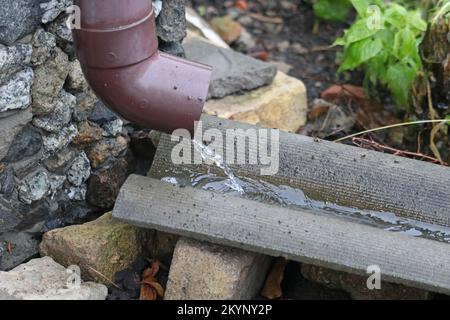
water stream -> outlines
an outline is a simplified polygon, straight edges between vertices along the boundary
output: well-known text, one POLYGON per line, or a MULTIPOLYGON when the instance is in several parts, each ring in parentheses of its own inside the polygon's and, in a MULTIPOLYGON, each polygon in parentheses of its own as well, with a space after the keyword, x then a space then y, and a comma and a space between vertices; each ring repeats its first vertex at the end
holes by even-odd
POLYGON ((196 151, 200 154, 204 161, 211 161, 219 168, 223 171, 228 180, 225 184, 229 187, 240 194, 245 194, 243 189, 237 180, 232 170, 226 163, 221 155, 215 152, 207 146, 200 142, 192 139, 192 143, 196 151))
POLYGON ((306 210, 314 214, 331 216, 383 229, 389 231, 403 233, 411 236, 420 237, 442 242, 450 243, 450 228, 435 225, 400 217, 392 213, 360 210, 314 200, 308 198, 303 191, 286 185, 275 185, 261 179, 256 180, 248 177, 236 177, 222 157, 201 143, 193 141, 196 151, 200 153, 203 159, 213 163, 223 172, 224 176, 218 175, 211 172, 206 173, 198 173, 186 168, 180 169, 175 172, 162 172, 158 173, 162 180, 173 184, 186 185, 216 192, 233 194, 257 201, 295 209, 306 210))

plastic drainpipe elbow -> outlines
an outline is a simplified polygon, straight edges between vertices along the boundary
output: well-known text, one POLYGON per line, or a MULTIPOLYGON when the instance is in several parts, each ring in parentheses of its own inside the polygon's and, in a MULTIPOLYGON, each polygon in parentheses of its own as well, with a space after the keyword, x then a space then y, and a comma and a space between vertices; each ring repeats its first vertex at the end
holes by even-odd
POLYGON ((125 119, 145 127, 172 134, 175 129, 187 129, 193 134, 195 121, 199 120, 207 95, 212 71, 211 67, 190 61, 158 51, 158 40, 156 32, 155 14, 150 0, 74 0, 74 4, 81 8, 81 28, 73 30, 76 52, 86 79, 100 100, 107 106, 125 119))

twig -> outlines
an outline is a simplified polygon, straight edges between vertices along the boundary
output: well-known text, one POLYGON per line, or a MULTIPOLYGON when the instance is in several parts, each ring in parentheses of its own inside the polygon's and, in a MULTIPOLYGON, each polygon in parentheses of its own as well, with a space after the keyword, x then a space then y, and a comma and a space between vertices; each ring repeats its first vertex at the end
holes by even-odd
POLYGON ((397 149, 384 144, 379 143, 371 139, 369 139, 354 137, 352 140, 354 144, 360 147, 364 147, 364 145, 377 149, 379 151, 388 151, 393 153, 394 155, 406 157, 419 158, 423 160, 427 160, 433 163, 440 163, 445 166, 448 166, 448 164, 435 158, 418 152, 414 152, 403 150, 397 149))
POLYGON ((334 140, 334 142, 340 142, 369 133, 380 131, 393 128, 412 125, 431 123, 449 123, 450 121, 449 119, 439 119, 435 120, 421 120, 409 122, 400 123, 371 129, 366 130, 353 134, 334 140))
POLYGON ((92 267, 90 266, 87 267, 89 268, 96 273, 106 280, 108 282, 120 290, 124 290, 121 287, 116 284, 111 280, 107 277, 92 267))

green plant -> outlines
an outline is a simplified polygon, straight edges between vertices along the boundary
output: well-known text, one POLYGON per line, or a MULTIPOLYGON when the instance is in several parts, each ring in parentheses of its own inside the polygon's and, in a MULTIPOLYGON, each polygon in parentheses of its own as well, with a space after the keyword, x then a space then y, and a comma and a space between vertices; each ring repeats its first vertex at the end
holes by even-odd
POLYGON ((321 19, 334 21, 341 22, 346 20, 352 7, 350 0, 317 0, 313 3, 313 7, 315 15, 321 19))
POLYGON ((381 84, 389 89, 397 105, 404 109, 408 109, 411 102, 411 92, 414 81, 422 69, 422 63, 419 51, 419 47, 428 24, 422 19, 420 9, 408 9, 399 4, 391 2, 386 3, 381 0, 350 0, 358 14, 357 19, 353 25, 345 32, 344 36, 336 40, 335 45, 344 46, 343 61, 338 71, 352 70, 362 66, 365 71, 365 86, 369 91, 381 84))

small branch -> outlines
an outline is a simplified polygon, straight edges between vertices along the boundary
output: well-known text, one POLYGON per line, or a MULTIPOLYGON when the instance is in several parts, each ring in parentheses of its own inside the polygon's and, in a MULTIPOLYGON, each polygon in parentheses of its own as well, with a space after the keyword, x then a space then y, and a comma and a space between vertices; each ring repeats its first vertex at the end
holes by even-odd
POLYGON ((433 157, 423 154, 419 152, 412 152, 391 147, 387 145, 377 142, 372 139, 368 139, 355 137, 351 140, 355 145, 362 148, 367 148, 365 149, 371 148, 375 150, 383 152, 386 151, 391 152, 393 155, 406 157, 411 158, 418 158, 422 160, 426 160, 433 163, 440 164, 445 165, 443 166, 448 166, 448 164, 433 157))

